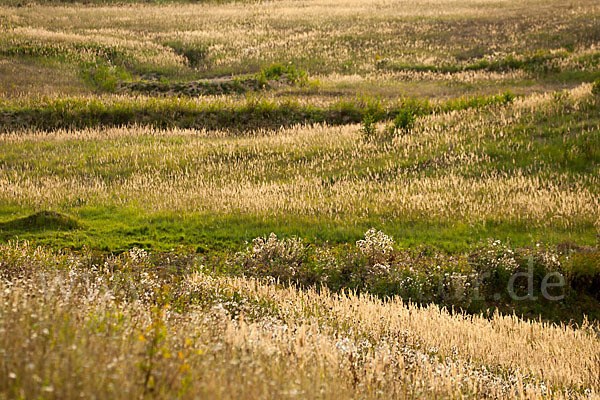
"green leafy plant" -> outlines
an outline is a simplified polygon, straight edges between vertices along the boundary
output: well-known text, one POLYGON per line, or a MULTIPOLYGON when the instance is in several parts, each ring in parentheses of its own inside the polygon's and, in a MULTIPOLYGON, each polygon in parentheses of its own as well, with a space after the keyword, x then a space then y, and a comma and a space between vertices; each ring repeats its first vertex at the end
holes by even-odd
POLYGON ((274 63, 262 69, 256 76, 257 79, 265 83, 269 80, 276 80, 278 81, 284 79, 288 81, 288 83, 296 85, 303 85, 308 83, 307 72, 296 68, 290 61, 286 64, 280 63, 274 63))
POLYGON ((370 142, 376 140, 378 135, 377 128, 375 124, 375 119, 373 115, 368 113, 364 117, 362 121, 361 132, 364 141, 370 142))
POLYGON ((118 66, 108 65, 101 63, 86 63, 82 65, 82 74, 85 80, 95 88, 102 91, 109 92, 114 92, 117 88, 120 82, 131 79, 131 75, 126 71, 118 66))
POLYGON ((394 136, 399 133, 404 134, 409 133, 413 129, 417 116, 415 110, 410 105, 405 107, 401 108, 399 112, 394 119, 391 126, 388 127, 388 131, 390 136, 394 136))

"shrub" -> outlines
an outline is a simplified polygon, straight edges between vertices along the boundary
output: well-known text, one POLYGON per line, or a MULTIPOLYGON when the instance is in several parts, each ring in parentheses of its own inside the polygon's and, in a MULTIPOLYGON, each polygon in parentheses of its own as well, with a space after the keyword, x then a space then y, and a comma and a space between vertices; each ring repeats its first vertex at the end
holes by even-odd
POLYGON ((512 274, 516 272, 520 266, 517 255, 508 244, 504 244, 499 240, 491 240, 490 238, 485 246, 476 253, 471 256, 470 262, 481 277, 485 277, 484 285, 486 290, 492 291, 494 289, 502 290, 506 287, 506 283, 512 274))
POLYGON ((519 296, 526 296, 531 287, 533 296, 540 298, 545 292, 540 292, 541 284, 548 273, 563 273, 571 285, 553 289, 553 296, 560 294, 567 296, 573 292, 571 288, 595 296, 600 292, 600 252, 574 253, 572 263, 565 262, 570 259, 554 247, 539 245, 529 248, 514 249, 498 240, 491 240, 478 251, 469 255, 447 255, 425 248, 409 250, 396 250, 394 238, 371 227, 354 246, 348 244, 332 247, 307 247, 299 238, 279 239, 273 233, 268 237, 255 238, 252 247, 237 255, 236 265, 241 267, 244 273, 255 276, 275 278, 287 282, 293 282, 306 287, 324 285, 335 291, 350 289, 359 292, 372 294, 380 297, 399 296, 406 300, 422 304, 435 303, 471 312, 477 312, 493 304, 488 301, 510 300, 511 290, 519 296), (531 271, 533 288, 525 281, 531 271))
POLYGON ((365 238, 356 242, 356 246, 361 253, 368 258, 370 265, 373 265, 382 263, 384 264, 388 262, 393 251, 394 239, 381 231, 378 231, 374 228, 370 228, 365 234, 365 238))
POLYGON ((375 124, 375 119, 373 115, 369 113, 366 113, 362 121, 361 133, 364 141, 368 142, 375 141, 378 135, 377 128, 375 124))
POLYGON ((261 72, 256 75, 256 79, 265 83, 269 80, 277 80, 286 79, 291 84, 298 84, 303 85, 307 83, 307 72, 297 68, 290 62, 286 64, 280 63, 274 63, 262 69, 261 72))
POLYGON ((388 134, 392 137, 399 133, 401 134, 405 134, 411 131, 413 127, 417 117, 416 113, 412 106, 408 105, 400 109, 400 110, 394 119, 392 125, 388 129, 388 134))
POLYGON ((130 74, 120 67, 93 62, 95 63, 86 63, 82 64, 82 72, 84 79, 97 89, 108 92, 114 92, 117 88, 120 82, 131 79, 130 74))
POLYGON ((292 280, 296 280, 301 277, 301 271, 306 268, 307 254, 308 256, 307 248, 302 240, 298 238, 278 239, 276 234, 272 233, 267 237, 261 237, 255 238, 252 242, 252 247, 236 255, 236 263, 242 267, 243 273, 255 276, 270 276, 287 281, 292 280))
POLYGON ((501 96, 501 102, 504 104, 512 103, 516 96, 512 91, 508 90, 499 96, 501 96))

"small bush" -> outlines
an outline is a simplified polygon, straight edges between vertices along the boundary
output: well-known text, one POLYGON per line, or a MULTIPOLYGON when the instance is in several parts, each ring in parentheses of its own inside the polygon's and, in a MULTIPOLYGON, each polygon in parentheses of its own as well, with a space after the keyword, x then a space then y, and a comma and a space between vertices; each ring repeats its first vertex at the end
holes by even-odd
POLYGON ((237 254, 236 259, 236 263, 242 267, 243 273, 253 276, 269 276, 286 281, 295 280, 301 280, 301 273, 306 264, 308 254, 307 249, 302 240, 297 238, 280 239, 272 232, 269 237, 261 237, 255 238, 252 242, 252 247, 243 252, 237 254))
POLYGON ((261 72, 256 75, 256 79, 260 80, 266 83, 269 80, 276 80, 278 81, 284 79, 288 81, 289 84, 302 85, 306 84, 308 79, 306 71, 301 70, 297 68, 290 62, 286 64, 280 63, 274 63, 262 69, 261 72))
POLYGON ((370 265, 383 264, 388 262, 393 251, 394 239, 381 231, 378 231, 374 228, 370 228, 365 234, 365 238, 356 242, 356 246, 363 255, 367 257, 370 265))
POLYGON ((405 107, 401 108, 399 112, 394 119, 392 125, 388 128, 388 132, 389 136, 394 136, 399 133, 404 134, 409 133, 413 129, 417 116, 415 111, 410 105, 405 107))
POLYGON ((371 114, 366 114, 362 120, 361 133, 364 141, 368 142, 375 141, 377 138, 378 134, 374 116, 371 114))
POLYGON ((131 75, 121 68, 119 67, 97 63, 87 63, 82 65, 82 74, 85 80, 95 88, 102 91, 109 92, 114 92, 120 82, 131 79, 131 75))
POLYGON ((502 100, 500 102, 504 104, 512 103, 513 101, 516 97, 516 95, 509 90, 500 95, 502 100))

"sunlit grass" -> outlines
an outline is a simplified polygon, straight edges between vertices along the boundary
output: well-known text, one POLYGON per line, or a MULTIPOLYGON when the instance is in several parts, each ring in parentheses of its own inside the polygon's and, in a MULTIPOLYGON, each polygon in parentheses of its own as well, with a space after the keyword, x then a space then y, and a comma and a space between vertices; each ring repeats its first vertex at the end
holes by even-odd
MULTIPOLYGON (((252 74, 273 63, 290 62, 323 81, 326 92, 334 81, 334 90, 350 90, 352 94, 372 91, 360 81, 383 74, 397 80, 410 81, 425 89, 421 94, 444 96, 450 91, 453 96, 470 89, 477 93, 489 93, 485 87, 509 85, 517 81, 523 93, 574 85, 583 80, 589 81, 598 76, 598 4, 590 0, 569 4, 557 1, 499 2, 463 1, 387 2, 378 1, 348 1, 331 3, 310 1, 300 8, 294 2, 276 1, 265 4, 260 3, 135 5, 135 12, 128 12, 132 5, 108 5, 103 7, 35 5, 19 8, 0 5, 0 53, 8 57, 28 56, 57 59, 84 69, 114 67, 127 71, 135 78, 151 73, 170 80, 186 80, 218 76, 252 74), (438 87, 432 91, 431 83, 438 87)), ((377 91, 385 96, 398 96, 411 89, 405 85, 387 85, 377 91)), ((100 85, 103 91, 113 88, 100 85)))
POLYGON ((90 0, 85 4, 60 1, 0 0, 0 398, 70 399, 75 398, 430 399, 599 398, 600 385, 598 288, 600 280, 600 3, 596 0, 442 0, 170 1, 90 0), (563 300, 539 296, 549 274, 560 274, 564 285, 552 288, 563 300), (525 271, 531 274, 532 291, 539 299, 515 300, 512 290, 524 294, 525 271))
POLYGON ((240 136, 227 131, 160 130, 144 127, 58 131, 46 133, 19 131, 0 137, 5 146, 1 156, 0 193, 3 207, 33 210, 59 210, 76 215, 90 208, 142 210, 150 216, 171 213, 181 216, 249 217, 266 220, 293 218, 321 221, 324 225, 338 224, 356 232, 375 221, 384 226, 405 225, 486 227, 513 226, 516 234, 531 232, 559 232, 587 243, 593 240, 599 219, 598 174, 598 120, 593 111, 597 104, 589 84, 572 91, 520 99, 511 104, 422 116, 409 131, 383 142, 364 142, 358 125, 335 126, 319 125, 260 131, 240 136))
POLYGON ((12 243, 0 246, 0 304, 2 308, 0 345, 1 391, 8 397, 39 397, 53 398, 92 397, 130 398, 134 397, 181 398, 215 397, 226 398, 338 398, 342 395, 364 398, 482 398, 587 398, 597 396, 599 343, 594 326, 570 327, 523 321, 516 317, 495 315, 491 317, 455 315, 435 306, 421 308, 395 299, 385 301, 351 293, 335 294, 325 290, 299 290, 246 278, 211 276, 196 260, 175 254, 158 259, 136 248, 118 257, 102 257, 88 251, 81 253, 54 253, 25 243, 12 243))

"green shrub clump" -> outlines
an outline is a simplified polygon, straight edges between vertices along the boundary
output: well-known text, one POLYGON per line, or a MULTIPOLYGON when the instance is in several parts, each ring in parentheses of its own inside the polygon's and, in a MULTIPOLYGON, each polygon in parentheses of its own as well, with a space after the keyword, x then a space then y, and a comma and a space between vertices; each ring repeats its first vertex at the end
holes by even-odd
POLYGON ((364 116, 362 121, 361 132, 364 141, 367 142, 373 141, 377 139, 378 133, 376 125, 374 116, 369 113, 364 116))
POLYGON ((257 79, 265 83, 270 80, 276 80, 278 81, 283 79, 287 81, 288 83, 296 85, 305 85, 308 81, 307 72, 297 68, 290 62, 286 64, 282 63, 274 63, 262 69, 255 77, 257 79))
POLYGON ((126 71, 123 68, 98 62, 92 62, 90 63, 82 63, 81 67, 83 78, 93 87, 101 91, 108 92, 115 92, 121 82, 126 81, 131 79, 131 75, 126 71))
POLYGON ((388 134, 392 137, 398 134, 404 134, 409 133, 412 129, 417 118, 417 114, 415 110, 410 105, 400 109, 400 110, 394 119, 392 123, 388 128, 388 134))

